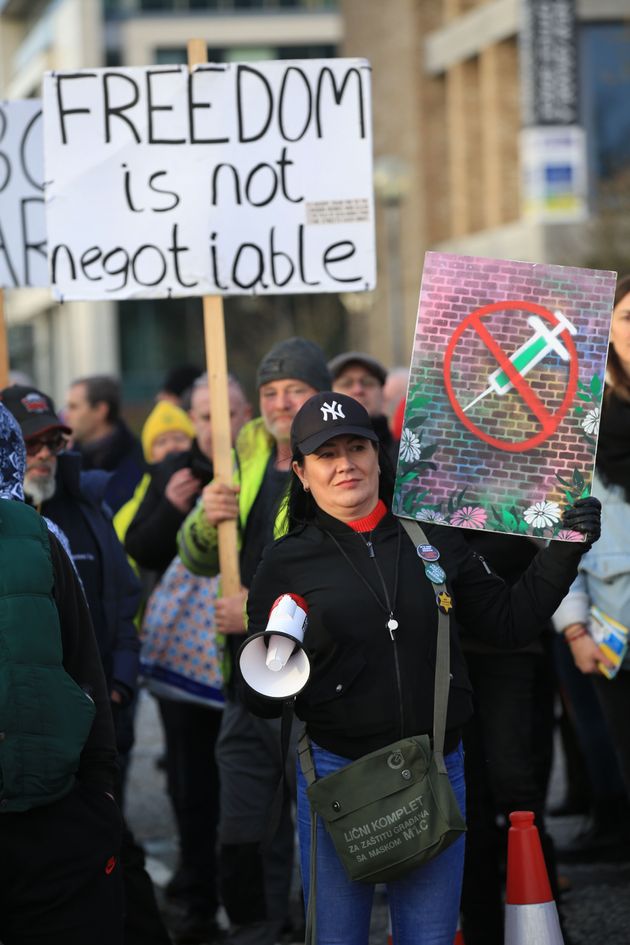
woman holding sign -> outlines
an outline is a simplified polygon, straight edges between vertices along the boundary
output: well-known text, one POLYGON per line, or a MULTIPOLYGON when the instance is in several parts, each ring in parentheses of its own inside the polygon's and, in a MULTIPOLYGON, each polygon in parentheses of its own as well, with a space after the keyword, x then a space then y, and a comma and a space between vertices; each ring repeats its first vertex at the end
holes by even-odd
POLYGON ((306 724, 306 737, 300 745, 298 812, 305 897, 309 903, 310 940, 318 945, 367 945, 375 881, 386 881, 395 945, 451 945, 456 931, 464 854, 463 821, 465 798, 461 730, 472 711, 471 692, 455 626, 456 620, 487 643, 516 648, 532 640, 569 589, 584 551, 599 537, 599 502, 586 498, 564 513, 564 525, 589 535, 587 544, 555 542, 541 550, 516 585, 509 589, 469 548, 458 529, 427 525, 412 542, 390 510, 393 483, 366 410, 349 396, 330 392, 312 396, 295 416, 292 428, 293 471, 288 500, 289 535, 269 547, 258 569, 248 599, 250 638, 265 631, 269 618, 277 636, 309 615, 303 643, 310 666, 310 676, 302 657, 274 664, 271 645, 256 672, 250 672, 255 640, 246 641, 240 655, 250 709, 264 716, 281 715, 288 689, 268 683, 273 672, 294 691, 296 713, 306 724))
POLYGON ((596 438, 599 429, 597 461, 593 487, 602 498, 603 542, 581 561, 578 577, 554 618, 555 627, 563 633, 576 665, 583 673, 591 674, 616 750, 627 793, 630 800, 630 656, 627 650, 630 624, 630 550, 628 544, 630 529, 630 274, 618 280, 614 303, 607 372, 601 422, 596 408, 587 412, 582 425, 587 433, 596 438))

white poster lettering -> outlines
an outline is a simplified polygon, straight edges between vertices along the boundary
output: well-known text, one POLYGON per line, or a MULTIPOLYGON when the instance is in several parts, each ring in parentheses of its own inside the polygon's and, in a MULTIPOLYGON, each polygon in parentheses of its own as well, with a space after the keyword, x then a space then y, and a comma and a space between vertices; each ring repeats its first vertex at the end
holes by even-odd
POLYGON ((0 101, 0 288, 37 287, 48 286, 43 175, 42 105, 39 100, 0 101))
POLYGON ((68 299, 116 299, 183 296, 342 292, 369 290, 375 285, 374 213, 372 187, 372 145, 369 64, 363 60, 336 59, 200 65, 191 72, 184 66, 96 70, 47 74, 44 85, 45 119, 46 201, 51 282, 56 297, 68 299))

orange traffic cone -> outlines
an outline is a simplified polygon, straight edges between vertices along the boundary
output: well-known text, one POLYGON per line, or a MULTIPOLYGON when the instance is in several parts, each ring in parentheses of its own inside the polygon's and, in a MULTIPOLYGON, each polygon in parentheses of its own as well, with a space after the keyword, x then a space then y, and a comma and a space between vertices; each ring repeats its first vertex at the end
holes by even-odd
POLYGON ((505 920, 505 945, 560 945, 564 945, 557 910, 551 891, 538 832, 534 822, 534 813, 527 811, 518 811, 510 814, 511 826, 508 833, 507 882, 505 920))

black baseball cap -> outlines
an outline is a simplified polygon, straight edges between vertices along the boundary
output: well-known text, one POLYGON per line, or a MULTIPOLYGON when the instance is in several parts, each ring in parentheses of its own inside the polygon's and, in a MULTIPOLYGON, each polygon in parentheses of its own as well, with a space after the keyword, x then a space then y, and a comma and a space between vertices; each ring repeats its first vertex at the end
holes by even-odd
POLYGON ((20 425, 25 440, 54 430, 71 435, 72 430, 61 422, 56 413, 52 399, 43 393, 29 386, 14 385, 0 390, 0 399, 20 425))
POLYGON ((342 435, 353 435, 367 438, 378 443, 378 436, 374 430, 368 413, 358 401, 348 395, 329 391, 324 391, 313 396, 304 403, 294 418, 291 429, 291 444, 294 454, 298 449, 304 456, 312 453, 331 438, 342 435))

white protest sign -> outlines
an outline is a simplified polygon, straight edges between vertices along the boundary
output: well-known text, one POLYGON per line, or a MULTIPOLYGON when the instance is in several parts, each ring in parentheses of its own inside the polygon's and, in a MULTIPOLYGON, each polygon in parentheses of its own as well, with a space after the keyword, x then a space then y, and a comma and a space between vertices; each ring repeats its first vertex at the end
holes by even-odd
POLYGON ((26 286, 48 286, 43 178, 42 102, 37 100, 0 102, 0 288, 14 288, 26 286))
POLYGON ((46 201, 51 281, 56 297, 70 299, 115 299, 180 296, 366 291, 375 285, 375 268, 370 81, 369 65, 363 60, 334 59, 255 63, 204 64, 196 66, 112 69, 46 74, 44 86, 46 201))

